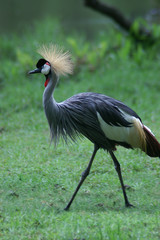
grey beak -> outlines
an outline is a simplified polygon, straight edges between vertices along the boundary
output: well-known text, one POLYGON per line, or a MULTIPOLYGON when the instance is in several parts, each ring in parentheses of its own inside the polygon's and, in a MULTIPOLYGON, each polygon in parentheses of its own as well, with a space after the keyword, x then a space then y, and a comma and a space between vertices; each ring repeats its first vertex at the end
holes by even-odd
POLYGON ((41 73, 41 69, 39 68, 37 68, 33 70, 28 72, 28 74, 30 74, 41 73))

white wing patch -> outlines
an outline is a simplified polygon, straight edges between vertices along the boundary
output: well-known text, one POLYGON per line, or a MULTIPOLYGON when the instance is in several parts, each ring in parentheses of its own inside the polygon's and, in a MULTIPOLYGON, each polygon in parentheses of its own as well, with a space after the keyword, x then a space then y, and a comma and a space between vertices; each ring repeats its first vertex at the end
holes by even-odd
POLYGON ((150 128, 149 128, 145 125, 144 125, 147 130, 154 136, 155 136, 153 133, 150 128))
POLYGON ((97 112, 97 116, 102 130, 107 138, 118 142, 123 142, 127 143, 133 147, 134 148, 142 148, 143 142, 145 140, 143 132, 143 126, 139 119, 124 112, 120 109, 119 109, 122 113, 125 120, 132 124, 130 127, 118 126, 110 125, 105 122, 102 118, 99 112, 97 112))

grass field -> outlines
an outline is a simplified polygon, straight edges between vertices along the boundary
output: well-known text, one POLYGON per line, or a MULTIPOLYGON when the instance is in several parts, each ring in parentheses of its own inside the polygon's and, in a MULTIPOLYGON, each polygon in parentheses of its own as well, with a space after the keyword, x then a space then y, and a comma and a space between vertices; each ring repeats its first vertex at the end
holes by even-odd
MULTIPOLYGON (((41 43, 40 38, 45 42, 45 34, 51 38, 55 33, 50 30, 50 21, 45 33, 41 35, 40 27, 35 26, 35 31, 29 33, 29 31, 20 38, 12 36, 12 41, 6 36, 0 39, 2 46, 1 53, 0 98, 0 239, 7 240, 27 239, 48 240, 54 240, 65 239, 69 240, 96 239, 122 240, 129 239, 160 239, 160 163, 158 158, 151 158, 137 150, 129 150, 119 147, 116 155, 121 165, 125 184, 131 186, 127 191, 129 200, 136 208, 125 209, 120 184, 111 159, 107 153, 101 150, 97 154, 89 176, 80 190, 68 213, 63 210, 69 200, 79 181, 81 174, 87 165, 93 149, 92 144, 85 138, 67 146, 61 141, 56 149, 50 143, 49 130, 42 106, 42 95, 44 88, 44 81, 43 76, 28 76, 27 72, 33 69, 39 57, 35 52, 37 44, 41 43)), ((78 64, 74 75, 70 77, 62 78, 55 92, 55 97, 58 102, 63 100, 78 92, 91 91, 102 93, 111 96, 124 102, 135 110, 141 117, 145 125, 151 128, 156 137, 160 140, 160 133, 159 129, 160 123, 160 107, 159 103, 160 95, 160 63, 157 56, 154 60, 148 57, 147 53, 142 53, 140 57, 141 61, 127 57, 122 57, 123 48, 116 53, 109 53, 107 57, 102 58, 99 64, 94 65, 96 57, 92 56, 92 63, 78 64)), ((60 32, 58 36, 54 41, 62 43, 66 37, 60 32)), ((72 51, 70 40, 64 45, 72 51)), ((79 44, 82 48, 84 42, 80 40, 79 44)), ((96 40, 93 46, 103 40, 96 40)), ((74 50, 73 55, 76 62, 76 54, 74 50)))

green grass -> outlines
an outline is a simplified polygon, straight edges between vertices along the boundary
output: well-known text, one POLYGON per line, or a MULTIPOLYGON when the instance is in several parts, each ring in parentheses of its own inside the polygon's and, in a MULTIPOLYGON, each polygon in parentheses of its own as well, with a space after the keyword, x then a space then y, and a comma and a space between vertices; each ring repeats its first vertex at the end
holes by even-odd
MULTIPOLYGON (((56 31, 57 34, 58 25, 51 31, 51 23, 47 21, 47 24, 36 26, 33 32, 26 31, 21 39, 13 36, 12 41, 6 37, 1 40, 3 57, 1 61, 2 70, 0 74, 0 185, 0 239, 6 240, 29 239, 53 240, 65 239, 69 240, 96 239, 122 240, 129 239, 160 239, 160 233, 160 181, 159 177, 160 171, 159 159, 151 158, 137 150, 129 150, 119 147, 116 155, 121 165, 125 184, 132 187, 126 191, 130 202, 136 206, 128 210, 124 206, 124 202, 118 178, 111 159, 107 153, 101 150, 96 155, 91 172, 79 192, 69 211, 65 213, 64 209, 77 185, 81 175, 87 165, 93 149, 92 144, 86 139, 78 140, 76 144, 67 146, 60 142, 56 149, 50 143, 48 126, 42 107, 42 97, 44 80, 42 76, 27 76, 27 71, 32 70, 39 57, 35 52, 35 48, 40 42, 41 36, 45 38, 42 34, 44 28, 46 35, 52 36, 47 41, 49 42, 56 31)), ((116 51, 101 59, 99 63, 91 67, 89 63, 77 65, 77 71, 73 76, 61 79, 55 93, 56 100, 61 101, 74 94, 84 91, 93 91, 103 93, 123 101, 139 114, 146 125, 152 129, 160 141, 160 134, 159 130, 160 122, 159 118, 160 114, 159 98, 160 86, 159 78, 160 74, 159 62, 150 58, 145 52, 140 64, 134 59, 123 57, 116 51)), ((59 33, 54 42, 63 42, 65 37, 63 33, 59 33)), ((98 41, 102 41, 102 35, 92 43, 93 50, 98 41)), ((87 40, 80 40, 80 47, 84 45, 87 40)), ((72 49, 70 45, 65 42, 66 47, 72 49)), ((106 39, 110 44, 109 35, 106 39)), ((75 61, 77 55, 73 53, 75 61)))

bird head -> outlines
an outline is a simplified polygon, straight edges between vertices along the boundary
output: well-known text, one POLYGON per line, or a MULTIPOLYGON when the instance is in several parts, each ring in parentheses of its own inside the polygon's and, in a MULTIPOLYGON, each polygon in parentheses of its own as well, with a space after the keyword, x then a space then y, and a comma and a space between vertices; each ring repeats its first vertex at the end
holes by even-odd
POLYGON ((37 68, 31 71, 29 71, 29 74, 41 73, 45 75, 46 78, 45 87, 47 86, 48 82, 47 80, 49 75, 51 72, 51 65, 48 61, 44 59, 40 59, 37 63, 36 66, 37 68))
POLYGON ((61 75, 71 74, 73 70, 73 64, 71 60, 71 56, 70 56, 69 52, 64 52, 63 49, 57 46, 50 44, 49 46, 43 45, 42 46, 38 51, 38 53, 44 58, 42 58, 37 62, 36 66, 37 68, 29 72, 29 74, 40 73, 44 74, 46 77, 45 87, 46 87, 50 79, 57 78, 61 75))
POLYGON ((51 66, 49 62, 44 59, 40 59, 37 63, 36 66, 37 68, 29 72, 29 74, 40 73, 44 74, 45 76, 49 74, 51 69, 51 66))

